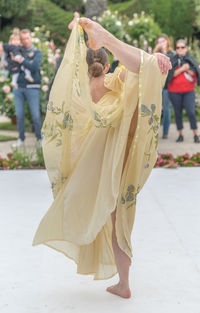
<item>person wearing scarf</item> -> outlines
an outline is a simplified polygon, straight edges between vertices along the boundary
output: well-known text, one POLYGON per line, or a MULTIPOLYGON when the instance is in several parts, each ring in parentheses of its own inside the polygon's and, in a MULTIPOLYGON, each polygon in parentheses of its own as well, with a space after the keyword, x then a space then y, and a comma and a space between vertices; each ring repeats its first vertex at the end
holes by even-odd
POLYGON ((45 162, 52 188, 54 200, 51 206, 41 221, 33 239, 32 246, 43 244, 62 253, 76 262, 78 274, 93 275, 95 279, 107 279, 119 273, 119 284, 107 288, 107 291, 127 299, 131 296, 129 284, 129 268, 131 264, 132 255, 131 234, 134 221, 137 196, 147 179, 157 159, 158 134, 160 121, 162 97, 162 87, 165 81, 167 72, 171 65, 168 57, 160 54, 156 57, 122 42, 113 36, 100 25, 86 18, 80 18, 75 24, 68 42, 63 59, 55 78, 50 94, 46 117, 42 129, 43 139, 42 144, 45 162), (123 66, 116 68, 115 73, 105 74, 109 68, 105 51, 102 47, 106 48, 118 58, 123 66), (84 30, 88 36, 88 42, 90 49, 87 50, 84 39, 84 30))
POLYGON ((182 112, 184 107, 190 122, 190 126, 193 132, 194 136, 194 143, 200 143, 199 137, 197 133, 197 125, 195 109, 195 92, 194 88, 196 83, 200 86, 200 71, 198 63, 195 59, 188 51, 187 45, 185 40, 180 39, 176 43, 176 54, 171 60, 172 68, 169 72, 166 82, 168 86, 169 96, 174 108, 176 124, 179 134, 177 142, 184 142, 183 131, 183 125, 182 112))

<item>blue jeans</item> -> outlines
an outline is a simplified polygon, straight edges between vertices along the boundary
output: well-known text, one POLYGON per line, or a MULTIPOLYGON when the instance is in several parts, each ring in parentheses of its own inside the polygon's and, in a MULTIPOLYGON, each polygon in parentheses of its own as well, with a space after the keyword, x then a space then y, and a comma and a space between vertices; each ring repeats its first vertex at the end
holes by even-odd
POLYGON ((171 101, 172 102, 175 114, 176 124, 178 130, 182 130, 183 128, 183 123, 182 114, 183 108, 185 108, 187 116, 188 116, 190 122, 190 126, 193 130, 197 129, 197 125, 195 109, 195 91, 189 91, 191 92, 179 93, 173 92, 169 92, 169 94, 171 101))
POLYGON ((163 117, 163 134, 167 134, 168 132, 171 120, 170 102, 168 91, 167 89, 163 89, 162 92, 162 101, 163 117))
POLYGON ((16 114, 17 122, 17 126, 19 134, 19 138, 23 141, 25 140, 25 100, 27 100, 29 107, 34 127, 36 137, 38 140, 41 139, 41 126, 42 126, 40 110, 40 90, 36 88, 18 88, 17 90, 13 90, 14 95, 14 99, 16 114))

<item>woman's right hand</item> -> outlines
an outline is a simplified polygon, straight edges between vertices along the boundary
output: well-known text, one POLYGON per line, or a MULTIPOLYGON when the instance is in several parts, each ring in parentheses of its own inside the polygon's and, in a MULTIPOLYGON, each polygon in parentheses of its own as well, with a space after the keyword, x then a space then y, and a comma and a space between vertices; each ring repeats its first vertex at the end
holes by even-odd
POLYGON ((181 68, 182 72, 188 71, 190 68, 189 64, 187 63, 186 63, 182 65, 181 68))

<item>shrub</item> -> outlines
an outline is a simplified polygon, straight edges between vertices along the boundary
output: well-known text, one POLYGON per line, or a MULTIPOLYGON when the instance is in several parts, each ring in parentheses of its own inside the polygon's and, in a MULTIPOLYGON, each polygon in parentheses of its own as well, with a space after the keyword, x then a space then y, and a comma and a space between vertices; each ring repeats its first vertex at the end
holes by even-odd
POLYGON ((124 25, 122 22, 122 20, 117 11, 111 13, 111 11, 110 10, 106 10, 101 17, 96 18, 94 15, 93 20, 97 20, 103 27, 119 39, 122 40, 125 34, 124 25))
POLYGON ((162 33, 160 28, 158 24, 154 22, 153 18, 145 14, 145 12, 141 12, 141 14, 139 14, 135 13, 132 18, 133 19, 126 20, 126 36, 125 36, 128 43, 133 44, 133 45, 148 51, 148 46, 150 46, 153 48, 155 41, 156 38, 162 33))

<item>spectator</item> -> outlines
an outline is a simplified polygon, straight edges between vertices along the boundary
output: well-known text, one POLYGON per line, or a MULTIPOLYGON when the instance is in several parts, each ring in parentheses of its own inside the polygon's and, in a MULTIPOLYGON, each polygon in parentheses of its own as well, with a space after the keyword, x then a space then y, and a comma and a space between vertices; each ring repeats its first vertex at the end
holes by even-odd
MULTIPOLYGON (((163 120, 163 134, 162 138, 165 139, 169 138, 168 137, 168 133, 171 120, 170 100, 169 97, 168 91, 167 80, 162 91, 162 104, 163 116, 162 114, 163 120)), ((156 41, 156 45, 153 52, 155 53, 158 52, 162 53, 169 57, 171 59, 175 54, 175 52, 173 51, 171 43, 169 38, 166 34, 162 34, 162 35, 158 37, 156 41)))
POLYGON ((18 78, 20 69, 24 70, 25 74, 25 79, 31 82, 33 82, 33 77, 32 79, 31 72, 27 69, 26 69, 17 62, 16 61, 21 55, 22 57, 23 50, 21 49, 23 49, 21 45, 19 29, 15 28, 17 29, 14 29, 13 34, 10 36, 9 43, 4 43, 3 46, 4 51, 6 54, 6 58, 8 63, 8 67, 7 67, 10 72, 14 71, 15 72, 12 76, 12 80, 11 84, 13 88, 17 89, 18 88, 17 83, 18 78), (10 52, 12 52, 14 56, 14 61, 11 59, 10 52))
POLYGON ((169 95, 174 108, 176 123, 179 135, 177 142, 183 142, 184 140, 182 129, 183 129, 182 112, 184 107, 190 122, 190 126, 193 131, 194 137, 194 142, 199 144, 200 140, 197 134, 197 124, 195 110, 195 93, 194 89, 197 82, 200 86, 200 70, 198 64, 194 58, 188 51, 187 45, 185 40, 181 39, 176 42, 176 54, 171 60, 172 66, 172 70, 170 71, 167 79, 169 95))
MULTIPOLYGON (((17 80, 18 88, 13 90, 17 121, 17 125, 19 134, 19 138, 17 142, 13 144, 13 147, 19 147, 24 145, 25 137, 25 101, 27 99, 33 123, 38 146, 41 146, 41 127, 40 102, 40 84, 41 82, 40 67, 42 59, 42 54, 40 50, 36 49, 32 43, 32 39, 30 30, 24 29, 20 32, 20 36, 22 47, 22 56, 16 59, 11 52, 11 58, 20 64, 19 76, 17 80), (30 70, 33 81, 31 82, 26 79, 25 74, 24 68, 30 70)), ((10 74, 14 74, 15 72, 13 69, 10 74)))

